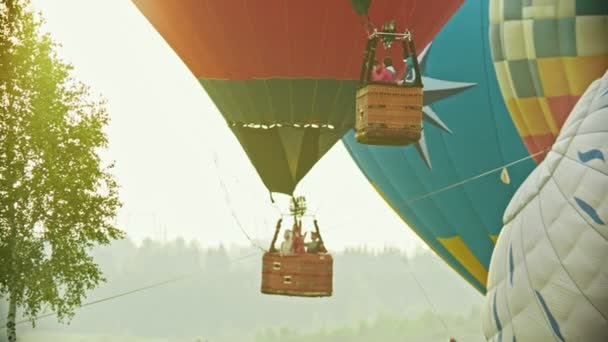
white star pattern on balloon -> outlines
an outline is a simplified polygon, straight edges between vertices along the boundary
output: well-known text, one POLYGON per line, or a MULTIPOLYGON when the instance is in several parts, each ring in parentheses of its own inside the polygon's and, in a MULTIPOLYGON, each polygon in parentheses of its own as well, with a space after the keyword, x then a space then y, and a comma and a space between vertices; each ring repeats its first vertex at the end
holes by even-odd
MULTIPOLYGON (((424 124, 427 122, 436 127, 448 133, 453 134, 450 129, 441 119, 430 106, 432 104, 446 98, 450 97, 476 85, 476 83, 453 82, 422 76, 422 80, 424 87, 423 92, 424 96, 422 113, 423 115, 423 129, 421 138, 415 145, 418 152, 429 169, 432 170, 432 166, 428 149, 425 137, 424 124)), ((420 68, 423 73, 428 53, 432 43, 430 43, 422 52, 419 57, 420 61, 420 68)))

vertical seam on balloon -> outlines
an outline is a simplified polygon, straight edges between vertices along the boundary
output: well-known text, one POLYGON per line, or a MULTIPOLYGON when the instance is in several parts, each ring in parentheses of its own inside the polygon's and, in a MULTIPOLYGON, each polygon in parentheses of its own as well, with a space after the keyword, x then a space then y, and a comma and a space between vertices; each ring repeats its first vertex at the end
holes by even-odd
POLYGON ((513 259, 513 248, 512 244, 509 245, 508 264, 509 269, 508 273, 509 279, 509 283, 511 287, 513 286, 513 282, 514 270, 515 267, 513 259))
POLYGON ((274 120, 274 122, 278 122, 278 116, 274 108, 271 95, 270 88, 268 84, 268 80, 264 77, 263 81, 266 91, 266 98, 268 102, 271 116, 274 120))
MULTIPOLYGON (((396 13, 402 13, 407 11, 404 8, 407 1, 402 1, 401 4, 400 8, 399 6, 399 11, 396 13)), ((409 25, 409 18, 407 18, 410 14, 408 13, 406 16, 406 22, 407 23, 404 23, 406 27, 409 25)), ((428 1, 430 0, 426 0, 428 1)))
MULTIPOLYGON (((245 90, 246 96, 250 106, 250 110, 254 110, 257 114, 257 107, 254 102, 249 89, 249 82, 251 82, 251 80, 244 80, 242 81, 235 81, 238 82, 242 82, 243 86, 245 90)), ((257 123, 261 123, 265 124, 265 123, 262 116, 258 117, 260 122, 257 123)), ((261 114, 261 112, 258 113, 261 114)))
MULTIPOLYGON (((505 48, 506 40, 506 36, 504 33, 504 27, 506 22, 515 21, 522 26, 522 37, 525 39, 523 32, 523 20, 506 20, 503 12, 503 23, 499 32, 501 39, 503 47, 503 51, 505 59, 504 61, 507 74, 507 86, 511 88, 511 92, 513 95, 512 101, 513 105, 517 107, 519 114, 520 119, 520 124, 524 126, 529 135, 527 136, 531 139, 528 139, 530 146, 526 142, 525 144, 530 155, 536 152, 541 150, 535 141, 531 133, 530 126, 527 121, 527 118, 520 104, 519 97, 515 88, 514 81, 510 73, 510 69, 509 60, 506 54, 507 49, 505 48), (532 149, 534 151, 529 151, 532 149)), ((511 114, 513 120, 513 114, 510 109, 507 108, 511 114)), ((525 48, 525 40, 524 42, 524 50, 525 48)))
MULTIPOLYGON (((526 68, 530 77, 530 79, 534 88, 534 95, 533 100, 537 103, 541 113, 531 113, 534 115, 542 115, 544 125, 546 130, 548 130, 551 135, 552 133, 549 129, 540 105, 539 93, 535 83, 538 83, 534 79, 533 69, 530 65, 530 63, 536 63, 536 61, 528 59, 529 52, 528 45, 531 44, 534 51, 534 58, 537 58, 536 54, 536 50, 534 45, 534 41, 529 39, 526 34, 526 21, 530 21, 532 26, 532 31, 534 28, 534 19, 523 19, 523 15, 519 21, 521 25, 521 29, 523 41, 523 45, 525 53, 526 68)), ((530 135, 530 140, 536 148, 535 152, 542 150, 542 146, 538 144, 530 128, 534 126, 530 124, 526 124, 530 135)), ((541 154, 540 158, 545 158, 541 154)), ((527 118, 527 115, 522 117, 527 118)), ((520 112, 522 112, 520 105, 520 112)))
POLYGON ((332 120, 335 112, 338 101, 343 85, 346 81, 342 80, 337 80, 338 84, 336 92, 334 96, 333 102, 331 106, 329 108, 329 112, 327 115, 327 122, 328 124, 333 122, 332 120))
MULTIPOLYGON (((480 18, 481 16, 480 26, 481 40, 483 47, 481 50, 484 69, 488 70, 487 56, 486 51, 487 44, 485 43, 489 43, 489 32, 483 29, 486 16, 488 16, 488 11, 490 10, 486 8, 484 4, 488 4, 482 2, 480 9, 481 13, 480 18), (485 36, 488 38, 488 42, 482 37, 485 36)), ((490 87, 486 87, 487 92, 488 96, 488 101, 490 109, 494 123, 494 127, 496 130, 496 140, 498 144, 498 150, 500 153, 501 160, 505 163, 505 160, 503 152, 501 148, 502 144, 500 143, 500 139, 498 133, 498 126, 496 122, 496 114, 494 111, 494 107, 492 103, 492 92, 490 91, 490 87)), ((488 73, 484 73, 487 83, 490 84, 488 73)), ((513 190, 509 187, 510 192, 513 193, 513 190)), ((488 25, 490 22, 490 18, 488 17, 488 25)))
MULTIPOLYGON (((490 246, 490 253, 489 257, 487 261, 489 266, 492 251, 494 248, 494 244, 489 237, 490 231, 481 218, 481 212, 476 206, 472 198, 467 189, 467 184, 463 184, 460 188, 469 202, 471 207, 473 211, 476 215, 477 220, 479 224, 485 232, 484 236, 486 239, 486 249, 488 243, 490 246)), ((461 181, 466 178, 461 176, 450 153, 446 153, 445 160, 449 162, 458 180, 461 181)), ((445 136, 441 131, 440 133, 441 141, 448 152, 450 151, 449 145, 447 144, 445 136)), ((464 229, 470 229, 473 227, 464 227, 464 229)), ((480 261, 483 266, 483 262, 481 259, 480 261)), ((429 106, 434 109, 433 105, 429 106)))
MULTIPOLYGON (((205 14, 210 13, 214 13, 207 16, 213 18, 213 26, 221 26, 222 28, 226 25, 220 20, 216 20, 215 18, 218 18, 217 12, 211 4, 211 0, 208 0, 203 2, 206 9, 205 14)), ((217 59, 213 59, 217 62, 215 63, 220 63, 218 68, 222 70, 223 77, 225 77, 228 81, 230 78, 232 73, 230 72, 234 69, 224 67, 221 63, 222 61, 226 61, 227 57, 224 56, 220 57, 218 55, 217 59)), ((230 60, 229 62, 235 62, 230 60)))
MULTIPOLYGON (((247 21, 249 25, 250 29, 249 31, 257 34, 257 30, 255 30, 255 26, 253 22, 251 17, 251 13, 249 10, 248 5, 248 1, 250 0, 243 0, 243 7, 245 8, 245 12, 248 13, 247 17, 247 21)), ((258 58, 258 62, 262 67, 262 69, 266 71, 266 68, 265 61, 260 52, 260 46, 259 44, 255 44, 256 50, 255 48, 255 53, 258 58)))
MULTIPOLYGON (((287 61, 287 72, 289 76, 287 77, 289 92, 289 96, 290 118, 291 122, 294 122, 293 96, 292 76, 291 55, 290 45, 288 41, 286 45, 287 61)), ((287 4, 289 0, 283 0, 284 7, 285 11, 285 27, 286 35, 288 38, 290 37, 289 32, 289 8, 288 4, 287 4)), ((295 167, 297 171, 299 165, 295 167)))
MULTIPOLYGON (((266 89, 266 95, 265 97, 270 109, 270 113, 264 115, 265 116, 269 115, 275 119, 270 121, 278 121, 270 98, 270 93, 266 78, 264 78, 260 81, 262 81, 266 89)), ((258 57, 260 64, 263 68, 263 70, 266 70, 266 65, 265 61, 260 52, 260 46, 256 43, 256 54, 258 57)), ((251 15, 247 15, 248 21, 250 28, 251 32, 255 32, 255 26, 251 18, 251 15)), ((244 0, 244 6, 247 13, 251 13, 249 12, 247 4, 249 0, 244 0)))
MULTIPOLYGON (((263 78, 264 85, 266 89, 266 94, 267 94, 266 98, 268 102, 269 108, 271 112, 271 116, 274 118, 273 122, 278 122, 278 116, 274 108, 272 96, 268 83, 269 79, 263 78)), ((287 158, 287 152, 285 151, 285 147, 281 145, 281 147, 283 150, 284 159, 287 164, 287 168, 289 169, 289 158, 287 158)), ((250 24, 253 30, 253 23, 251 20, 251 12, 247 11, 250 24)), ((277 128, 276 135, 277 139, 281 140, 281 136, 279 133, 279 128, 277 128)), ((270 189, 264 180, 261 180, 269 191, 270 189)), ((264 58, 260 57, 262 63, 265 63, 264 58)), ((291 183, 295 183, 293 177, 291 183)), ((249 91, 247 88, 248 95, 249 97, 249 91)), ((258 175, 261 179, 261 174, 260 176, 258 172, 258 175)), ((251 160, 249 161, 253 164, 251 160)), ((291 172, 288 173, 291 175, 291 172)), ((230 92, 232 94, 231 89, 230 92)), ((256 170, 257 173, 257 167, 256 170)), ((259 49, 258 52, 259 54, 259 49)))
MULTIPOLYGON (((558 49, 561 55, 561 41, 559 33, 560 28, 557 16, 557 8, 553 7, 555 8, 555 14, 553 18, 556 22, 557 28, 557 34, 558 32, 557 39, 558 49)), ((561 129, 561 127, 557 127, 557 122, 556 122, 554 113, 551 110, 551 108, 549 108, 549 115, 553 121, 553 122, 557 129, 557 132, 554 134, 555 140, 561 129)), ((545 91, 544 86, 543 88, 543 96, 545 99, 548 97, 545 91)), ((534 36, 534 26, 532 29, 532 37, 533 43, 535 39, 534 36)), ((538 77, 540 78, 540 71, 538 71, 538 77)), ((537 64, 537 70, 541 68, 538 67, 538 62, 536 62, 537 64)), ((537 61, 540 57, 536 56, 535 56, 537 61)), ((566 74, 566 81, 568 76, 566 72, 563 73, 566 74)), ((542 80, 543 79, 539 79, 539 82, 542 82, 542 80)), ((563 61, 560 57, 560 59, 563 64, 563 61)), ((569 84, 571 82, 565 81, 569 84)), ((545 120, 547 120, 545 115, 545 120)), ((547 106, 549 105, 547 102, 547 106)))
MULTIPOLYGON (((545 184, 539 191, 539 195, 538 206, 543 229, 546 237, 553 252, 559 263, 559 265, 570 279, 576 288, 580 293, 589 303, 604 319, 604 320, 608 320, 608 317, 605 316, 587 296, 580 287, 570 273, 566 268, 560 256, 557 252, 554 246, 551 238, 547 229, 548 228, 545 222, 543 214, 543 208, 541 199, 542 193, 543 188, 547 186, 545 182, 545 184)), ((572 206, 569 201, 559 189, 566 204, 572 206)), ((557 185, 555 186, 559 188, 556 181, 552 173, 550 179, 557 185)), ((578 212, 574 207, 573 209, 578 213, 578 212)))
MULTIPOLYGON (((412 26, 412 31, 415 30, 415 21, 416 17, 415 14, 417 5, 417 1, 413 1, 411 7, 410 6, 411 10, 409 14, 408 13, 407 21, 412 23, 411 28, 412 26), (414 19, 411 18, 413 17, 414 19)), ((431 7, 432 9, 432 4, 431 7)), ((405 1, 404 2, 405 4, 405 1)), ((408 24, 409 26, 409 23, 408 24)))
MULTIPOLYGON (((573 88, 568 72, 566 65, 566 60, 567 56, 565 54, 563 46, 561 42, 562 28, 559 24, 559 19, 557 19, 557 40, 559 52, 560 54, 559 59, 561 64, 564 71, 564 77, 566 81, 567 89, 568 93, 565 95, 568 100, 568 105, 572 105, 571 111, 575 105, 570 102, 572 101, 571 96, 573 93, 572 87, 573 88)), ((576 9, 573 17, 574 23, 574 29, 575 51, 576 49, 576 9)), ((576 58, 576 50, 574 58, 576 58)))
MULTIPOLYGON (((235 97, 232 91, 232 87, 223 87, 223 89, 227 89, 226 93, 228 98, 230 98, 229 102, 231 103, 231 107, 235 109, 235 115, 237 112, 241 122, 246 121, 244 115, 241 110, 240 106, 237 105, 238 101, 235 101, 235 97)), ((221 80, 217 80, 216 82, 225 84, 226 83, 230 81, 221 80)), ((222 115, 224 111, 218 108, 218 109, 222 115)), ((235 119, 233 115, 232 117, 235 119)), ((239 120, 234 120, 237 121, 239 120)))
MULTIPOLYGON (((337 90, 334 98, 333 103, 330 108, 330 112, 328 113, 327 122, 328 123, 333 123, 333 119, 336 114, 336 108, 339 101, 338 101, 341 96, 342 89, 345 82, 350 82, 343 79, 339 79, 341 80, 336 80, 339 82, 337 90)), ((346 69, 345 70, 345 74, 350 69, 351 63, 354 63, 355 58, 351 58, 353 59, 350 59, 350 63, 345 64, 346 69)), ((352 113, 348 115, 356 115, 356 113, 352 113)))
POLYGON ((542 115, 542 121, 544 124, 543 128, 556 138, 558 132, 554 133, 551 130, 551 126, 547 120, 544 110, 542 106, 542 99, 546 97, 543 85, 541 81, 540 76, 538 69, 538 58, 535 44, 534 33, 534 27, 536 23, 536 19, 530 19, 531 24, 532 36, 531 38, 526 35, 524 23, 522 21, 522 32, 524 39, 524 49, 526 49, 526 58, 529 54, 527 47, 528 45, 532 45, 533 50, 534 54, 534 59, 531 60, 527 57, 528 68, 530 71, 530 78, 532 82, 535 92, 534 100, 538 105, 540 112, 536 115, 542 115), (537 78, 535 79, 535 75, 533 72, 534 68, 530 67, 530 63, 534 63, 536 66, 536 74, 537 78))
MULTIPOLYGON (((240 116, 242 121, 244 121, 245 116, 242 110, 241 106, 238 105, 239 102, 234 100, 236 97, 233 93, 232 87, 226 87, 224 88, 229 90, 227 92, 229 95, 233 100, 229 102, 236 104, 232 107, 236 109, 240 116)), ((209 1, 206 1, 205 3, 208 12, 213 12, 211 6, 209 6, 209 1)), ((230 82, 230 80, 226 81, 222 80, 218 82, 230 82)), ((212 16, 216 16, 215 12, 212 16)))
MULTIPOLYGON (((482 1, 480 6, 481 14, 480 16, 481 20, 481 25, 480 32, 482 36, 481 39, 483 45, 482 50, 482 58, 484 65, 484 69, 488 70, 486 47, 490 44, 489 29, 490 25, 489 8, 485 6, 486 2, 482 1), (483 26, 486 18, 487 18, 489 25, 485 35, 487 39, 484 39, 483 26)), ((489 87, 486 87, 489 101, 488 100, 490 111, 494 120, 495 131, 495 135, 498 146, 497 146, 502 163, 506 164, 505 154, 502 149, 503 145, 501 141, 496 117, 496 113, 492 99, 492 93, 489 87)), ((507 186, 508 198, 512 198, 515 192, 514 185, 507 186)), ((491 84, 488 73, 484 73, 487 84, 491 84)), ((498 232, 499 234, 503 227, 498 227, 498 232)), ((508 114, 508 110, 505 103, 505 108, 508 114)), ((492 68, 495 68, 494 63, 492 63, 492 68)), ((516 127, 513 128, 517 131, 516 127)))
MULTIPOLYGON (((528 133, 530 143, 523 142, 530 155, 540 150, 532 137, 529 124, 528 125, 525 113, 522 111, 522 107, 519 102, 519 98, 515 89, 515 85, 513 82, 513 78, 509 75, 511 69, 507 55, 506 41, 504 31, 505 23, 515 20, 505 20, 504 9, 503 9, 502 18, 504 23, 500 24, 497 24, 499 29, 498 34, 500 38, 500 42, 504 57, 503 61, 505 68, 506 78, 502 83, 504 86, 509 88, 513 96, 510 100, 513 106, 517 108, 520 126, 521 124, 528 133)), ((508 111, 517 131, 521 135, 522 133, 514 122, 515 120, 516 113, 513 113, 507 104, 508 100, 504 98, 504 92, 502 88, 500 80, 498 80, 498 75, 496 75, 499 86, 503 95, 503 101, 508 111)), ((501 62, 494 62, 494 69, 496 69, 496 64, 501 62)), ((522 26, 522 36, 523 34, 523 23, 522 26)), ((520 24, 521 20, 519 20, 520 24)))
MULTIPOLYGON (((511 328, 513 336, 516 336, 516 331, 514 322, 514 318, 513 312, 510 307, 509 296, 508 291, 509 293, 509 288, 513 287, 512 282, 510 286, 505 286, 504 296, 504 300, 507 310, 509 314, 509 324, 511 328)), ((506 232, 502 234, 508 234, 508 245, 510 246, 510 250, 512 251, 513 239, 513 230, 510 228, 508 233, 506 232)), ((513 263, 513 274, 508 274, 511 272, 506 273, 512 278, 514 276, 515 266, 513 263)), ((508 260, 506 267, 510 269, 509 262, 508 260)), ((512 253, 511 256, 512 258, 512 253)))
POLYGON ((310 116, 316 115, 315 114, 315 110, 317 95, 319 81, 318 79, 314 79, 314 87, 313 91, 311 108, 308 121, 312 121, 310 120, 310 116))
MULTIPOLYGON (((529 52, 527 48, 528 44, 530 41, 527 37, 525 30, 525 22, 528 20, 533 21, 530 19, 524 19, 522 14, 521 20, 517 20, 521 26, 521 31, 523 43, 523 46, 525 54, 526 68, 529 74, 531 82, 534 87, 535 93, 534 99, 538 104, 538 93, 534 83, 533 77, 532 70, 529 63, 531 62, 528 56, 529 52)), ((528 115, 524 115, 523 107, 519 105, 519 96, 516 101, 520 110, 519 110, 522 115, 522 120, 528 131, 530 139, 529 139, 535 147, 535 152, 541 150, 541 147, 537 143, 531 130, 532 125, 526 122, 527 116, 528 115)), ((517 94, 514 84, 514 94, 517 94)), ((536 51, 534 51, 534 57, 536 57, 536 51)), ((534 41, 530 42, 532 43, 534 49, 534 41)), ((542 155, 541 158, 545 158, 542 155)))
MULTIPOLYGON (((450 224, 446 214, 441 208, 441 207, 434 197, 429 197, 432 201, 432 205, 435 207, 436 211, 440 213, 443 221, 445 221, 448 229, 452 231, 455 235, 459 237, 465 242, 460 231, 450 224)), ((472 272, 453 255, 452 255, 448 249, 444 247, 448 254, 454 258, 454 261, 460 265, 466 272, 470 274, 471 278, 486 288, 487 288, 487 278, 486 281, 486 285, 478 281, 472 272)), ((404 148, 399 148, 399 149, 405 160, 406 165, 411 169, 418 179, 422 179, 421 178, 416 170, 415 167, 411 166, 408 160, 407 150, 404 148)), ((415 213, 415 209, 410 205, 400 205, 401 208, 406 208, 415 213)), ((485 266, 475 253, 471 249, 471 254, 478 260, 481 265, 485 268, 485 266)), ((421 186, 428 191, 428 187, 424 182, 420 182, 421 186)), ((403 198, 405 194, 396 187, 392 186, 402 195, 403 198)), ((418 218, 419 221, 424 222, 425 220, 418 218)), ((386 178, 392 183, 392 182, 387 176, 386 178)), ((431 231, 432 235, 436 235, 431 231)), ((427 224, 426 224, 428 226, 432 226, 427 224)), ((487 234, 483 236, 487 236, 487 234)), ((425 239, 422 240, 426 241, 425 239)))
MULTIPOLYGON (((281 142, 280 146, 283 151, 283 158, 286 164, 287 174, 291 176, 290 188, 292 188, 292 195, 295 190, 295 188, 297 185, 296 178, 297 180, 297 166, 295 174, 292 173, 288 151, 286 149, 285 144, 281 143, 283 138, 279 131, 280 128, 276 128, 276 133, 277 139, 281 142)), ((288 129, 292 129, 294 128, 290 128, 288 129)))
POLYGON ((248 101, 250 105, 250 110, 255 110, 256 114, 260 115, 259 119, 260 123, 264 123, 263 117, 262 113, 257 111, 257 107, 250 92, 248 82, 252 82, 249 80, 242 80, 243 84, 247 98, 248 101))
MULTIPOLYGON (((327 42, 327 31, 328 33, 327 27, 329 15, 329 7, 325 7, 326 9, 322 29, 323 34, 321 42, 321 51, 326 51, 325 46, 327 42)), ((319 115, 319 119, 321 122, 321 113, 315 113, 315 109, 319 82, 319 78, 315 78, 315 84, 313 93, 313 97, 311 109, 311 115, 319 115)), ((321 67, 324 63, 323 57, 328 55, 324 53, 318 53, 319 59, 317 66, 317 74, 321 76, 321 67)), ((324 123, 328 124, 329 120, 324 123)))
MULTIPOLYGON (((520 217, 520 221, 516 228, 518 228, 520 232, 520 244, 522 247, 521 251, 522 259, 521 265, 522 265, 527 275, 526 280, 529 285, 528 289, 531 296, 533 298, 540 315, 545 322, 545 326, 543 326, 549 334, 554 337, 554 341, 558 341, 555 337, 552 331, 547 328, 550 324, 548 319, 544 313, 544 310, 539 302, 535 293, 535 288, 532 282, 531 274, 528 269, 527 262, 523 230, 525 216, 524 215, 525 211, 523 210, 519 213, 520 217)), ((538 197, 537 193, 530 201, 534 200, 534 197, 538 197)))

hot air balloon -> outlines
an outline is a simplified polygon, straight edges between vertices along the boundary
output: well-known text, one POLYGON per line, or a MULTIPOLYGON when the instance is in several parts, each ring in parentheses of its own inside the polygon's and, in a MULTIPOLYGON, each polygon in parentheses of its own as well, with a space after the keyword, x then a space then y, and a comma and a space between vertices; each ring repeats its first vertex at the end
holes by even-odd
MULTIPOLYGON (((132 0, 135 4, 186 64, 214 102, 241 144, 269 191, 291 195, 297 184, 313 166, 354 124, 355 93, 367 37, 363 29, 364 22, 358 13, 364 14, 377 23, 393 20, 401 23, 417 18, 413 27, 418 45, 426 45, 463 1, 461 0, 394 0, 373 2, 360 0, 327 2, 323 0, 303 1, 268 0, 262 4, 232 0, 198 1, 132 0)), ((390 51, 396 61, 401 55, 401 50, 390 51)))
POLYGON ((490 267, 487 292, 482 315, 485 334, 488 341, 606 341, 608 332, 608 199, 608 71, 602 79, 592 83, 569 115, 554 145, 542 163, 537 167, 516 192, 504 215, 505 225, 499 236, 490 267))
MULTIPOLYGON (((516 190, 544 156, 553 139, 544 140, 531 150, 527 132, 518 130, 521 126, 517 119, 512 119, 497 80, 501 78, 499 66, 493 63, 494 33, 490 33, 490 17, 496 17, 496 13, 509 17, 512 8, 526 4, 548 4, 544 10, 551 12, 552 4, 558 4, 556 11, 561 14, 572 12, 573 1, 542 2, 498 1, 504 8, 493 7, 491 12, 488 0, 472 0, 464 3, 433 41, 429 51, 421 61, 424 85, 423 134, 418 144, 404 148, 363 146, 356 144, 352 134, 348 134, 342 139, 353 158, 372 184, 407 224, 440 256, 481 293, 485 293, 488 270, 495 241, 501 229, 504 210, 516 190)), ((576 22, 576 33, 559 28, 559 43, 565 46, 575 46, 587 54, 600 55, 606 40, 590 50, 582 48, 589 37, 606 37, 606 16, 563 19, 570 24, 576 22), (586 20, 597 24, 577 24, 586 20)), ((601 72, 598 66, 577 63, 581 60, 605 61, 604 57, 571 56, 562 58, 567 68, 557 69, 555 79, 564 78, 571 81, 565 88, 577 90, 578 94, 601 72), (574 63, 585 77, 571 75, 569 63, 574 63)), ((576 1, 576 13, 597 13, 605 10, 606 4, 602 1, 576 1)), ((527 52, 532 42, 522 33, 517 44, 525 46, 527 52)), ((527 88, 539 89, 539 83, 531 80, 527 88)), ((502 42, 503 52, 513 43, 502 42)), ((523 80, 518 84, 523 87, 527 83, 523 80)), ((539 6, 536 13, 543 12, 539 6)))
POLYGON ((352 131, 343 138, 345 146, 357 164, 378 192, 395 211, 427 244, 465 279, 481 292, 485 292, 488 269, 495 240, 501 229, 504 210, 515 191, 535 166, 505 107, 495 75, 488 38, 488 0, 471 0, 465 2, 432 41, 430 47, 415 42, 420 51, 420 59, 424 88, 423 126, 422 137, 417 144, 404 147, 374 146, 358 144, 352 131), (506 167, 508 171, 508 181, 501 175, 506 167))
MULTIPOLYGON (((529 151, 533 154, 551 146, 561 127, 579 97, 592 81, 600 77, 608 67, 608 2, 588 0, 516 1, 490 0, 490 43, 495 70, 503 97, 512 118, 529 151)), ((541 161, 544 154, 539 154, 536 159, 541 161)))
MULTIPOLYGON (((426 45, 461 4, 463 0, 390 0, 373 2, 369 0, 335 1, 318 0, 302 1, 268 0, 257 2, 230 0, 199 1, 133 0, 135 4, 186 64, 218 108, 242 146, 269 191, 292 195, 298 183, 324 154, 355 124, 355 93, 360 74, 369 23, 382 23, 392 20, 407 25, 414 33, 417 45, 426 45)), ((289 294, 305 293, 308 289, 296 288, 296 284, 306 284, 311 282, 294 282, 292 278, 284 278, 284 285, 291 285, 289 294)), ((267 272, 286 272, 289 264, 270 265, 267 272)), ((388 55, 399 61, 402 52, 394 48, 388 55)))

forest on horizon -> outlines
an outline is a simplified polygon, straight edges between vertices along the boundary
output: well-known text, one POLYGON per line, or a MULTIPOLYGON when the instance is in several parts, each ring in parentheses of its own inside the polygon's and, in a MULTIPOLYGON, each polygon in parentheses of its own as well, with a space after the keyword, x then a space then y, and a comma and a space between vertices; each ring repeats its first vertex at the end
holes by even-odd
MULTIPOLYGON (((293 298, 260 294, 261 251, 252 247, 234 247, 200 248, 196 242, 187 242, 180 238, 167 243, 146 239, 138 246, 128 239, 118 241, 109 246, 95 248, 92 253, 104 272, 107 282, 89 294, 84 303, 105 298, 185 275, 183 279, 79 309, 70 325, 57 324, 55 316, 38 320, 35 331, 27 323, 17 326, 22 341, 180 341, 208 341, 295 342, 313 339, 319 341, 381 341, 430 340, 442 341, 449 334, 466 337, 467 341, 483 341, 479 309, 483 297, 430 251, 419 250, 409 257, 401 251, 389 248, 381 251, 371 251, 364 248, 348 249, 334 255, 334 295, 329 298, 293 298)), ((0 307, 0 316, 5 317, 6 307, 0 307)))

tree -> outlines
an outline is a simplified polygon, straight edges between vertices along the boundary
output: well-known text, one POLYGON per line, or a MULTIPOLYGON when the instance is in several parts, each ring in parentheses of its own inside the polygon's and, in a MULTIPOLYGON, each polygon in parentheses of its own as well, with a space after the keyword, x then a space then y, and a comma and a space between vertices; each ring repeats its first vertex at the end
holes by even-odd
POLYGON ((23 314, 35 324, 36 316, 45 305, 56 312, 60 321, 71 319, 85 294, 104 280, 101 271, 89 254, 92 246, 108 244, 111 240, 122 238, 123 234, 112 222, 120 205, 116 183, 110 171, 113 165, 104 165, 98 154, 100 149, 107 147, 107 138, 103 130, 109 119, 102 100, 91 100, 89 88, 71 77, 72 67, 59 59, 55 51, 56 45, 48 34, 40 33, 40 19, 28 8, 30 0, 0 0, 0 294, 9 301, 7 332, 9 341, 16 341, 15 325, 17 308, 23 309, 23 314))

